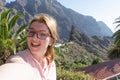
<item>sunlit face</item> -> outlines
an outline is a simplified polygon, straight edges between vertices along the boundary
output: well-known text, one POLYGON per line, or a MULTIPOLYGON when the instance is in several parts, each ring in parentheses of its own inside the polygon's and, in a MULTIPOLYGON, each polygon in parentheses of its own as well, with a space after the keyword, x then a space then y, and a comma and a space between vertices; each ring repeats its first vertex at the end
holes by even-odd
POLYGON ((42 57, 40 56, 44 56, 45 53, 47 49, 47 48, 51 43, 51 39, 49 30, 47 26, 43 23, 35 22, 33 22, 29 28, 27 32, 27 37, 28 35, 27 39, 27 43, 30 50, 32 54, 36 56, 36 55, 42 57))

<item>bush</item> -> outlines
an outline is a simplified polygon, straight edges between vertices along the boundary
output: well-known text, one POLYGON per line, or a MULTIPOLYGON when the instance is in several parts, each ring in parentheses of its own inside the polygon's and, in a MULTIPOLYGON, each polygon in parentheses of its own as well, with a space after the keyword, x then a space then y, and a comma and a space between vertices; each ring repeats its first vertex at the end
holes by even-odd
POLYGON ((57 80, 95 80, 93 78, 86 74, 82 72, 77 72, 67 71, 63 69, 62 70, 59 66, 59 68, 57 68, 57 80))

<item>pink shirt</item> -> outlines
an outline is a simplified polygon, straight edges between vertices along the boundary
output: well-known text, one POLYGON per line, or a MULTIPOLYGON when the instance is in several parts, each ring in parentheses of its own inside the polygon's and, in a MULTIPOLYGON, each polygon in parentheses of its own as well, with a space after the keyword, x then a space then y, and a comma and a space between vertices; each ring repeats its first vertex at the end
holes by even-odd
POLYGON ((7 60, 6 64, 11 63, 18 63, 23 64, 27 66, 29 67, 27 68, 29 68, 31 73, 29 73, 31 74, 27 73, 28 75, 32 74, 33 75, 29 76, 33 78, 30 80, 56 80, 56 66, 54 61, 48 64, 48 61, 46 57, 45 60, 46 58, 45 66, 43 69, 42 67, 38 61, 34 58, 33 57, 28 49, 20 52, 16 55, 12 56, 7 60))

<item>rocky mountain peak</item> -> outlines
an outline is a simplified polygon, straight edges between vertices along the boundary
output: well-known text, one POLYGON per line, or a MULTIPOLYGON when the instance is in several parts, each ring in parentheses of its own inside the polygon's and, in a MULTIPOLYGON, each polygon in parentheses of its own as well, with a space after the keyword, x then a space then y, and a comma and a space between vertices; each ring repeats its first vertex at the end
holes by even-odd
POLYGON ((6 0, 0 0, 0 6, 4 6, 6 4, 6 0))
POLYGON ((71 30, 72 26, 70 25, 74 25, 78 31, 79 32, 86 35, 91 36, 108 36, 112 35, 112 31, 106 26, 104 25, 106 24, 101 24, 101 23, 96 21, 96 19, 95 19, 91 16, 86 16, 76 12, 71 9, 66 8, 58 2, 56 1, 58 0, 16 0, 16 1, 5 5, 5 7, 9 8, 12 7, 12 8, 14 7, 19 13, 23 13, 25 17, 25 21, 28 22, 30 21, 31 17, 32 17, 37 14, 42 13, 46 13, 52 16, 57 20, 58 26, 58 32, 61 39, 68 41, 70 37, 71 33, 71 30))

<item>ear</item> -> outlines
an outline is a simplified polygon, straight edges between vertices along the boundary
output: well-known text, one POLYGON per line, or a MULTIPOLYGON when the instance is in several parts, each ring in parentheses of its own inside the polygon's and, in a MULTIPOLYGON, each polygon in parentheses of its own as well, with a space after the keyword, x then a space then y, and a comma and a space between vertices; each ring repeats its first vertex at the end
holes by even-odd
POLYGON ((53 45, 54 41, 52 37, 51 39, 50 37, 49 46, 53 45))

